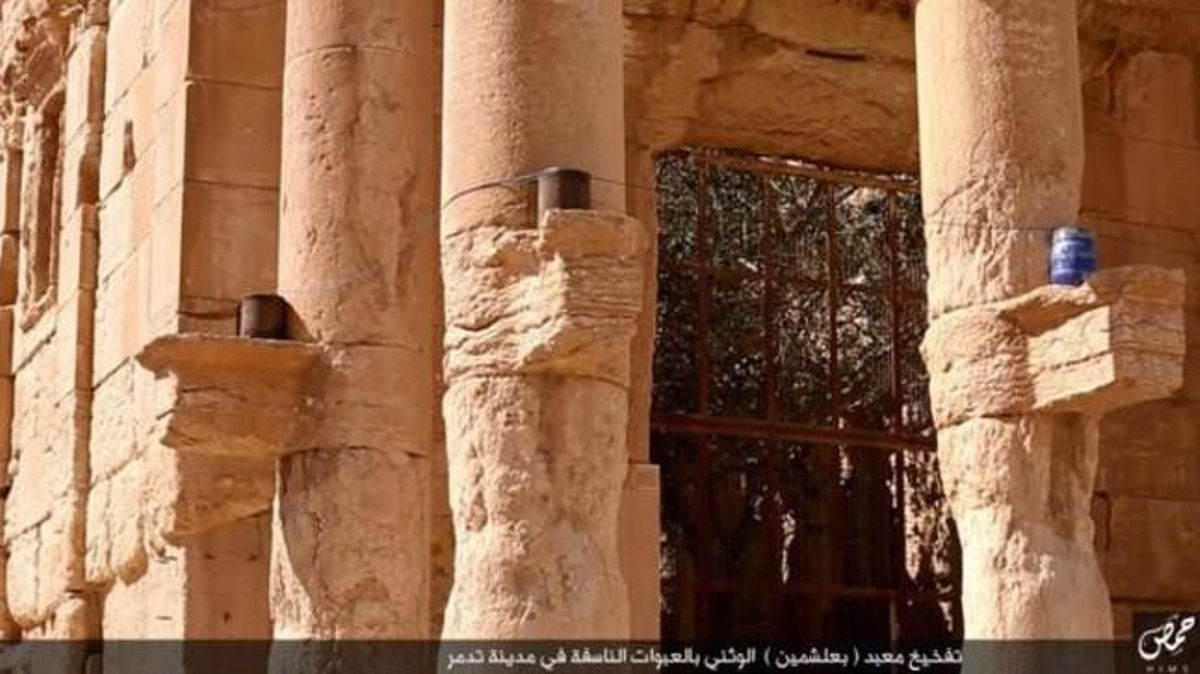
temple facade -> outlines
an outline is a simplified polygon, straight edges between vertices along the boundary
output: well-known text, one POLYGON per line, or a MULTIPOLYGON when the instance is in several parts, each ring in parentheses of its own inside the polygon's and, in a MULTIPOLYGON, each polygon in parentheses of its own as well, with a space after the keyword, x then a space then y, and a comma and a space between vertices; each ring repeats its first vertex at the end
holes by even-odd
POLYGON ((16 643, 71 639, 91 642, 56 672, 111 665, 100 640, 863 638, 1105 639, 1129 634, 1133 612, 1200 606, 1200 330, 1200 6, 1174 0, 76 0, 0 0, 0 509, 0 638, 16 643), (1092 230, 1100 268, 1083 286, 1050 285, 1051 233, 1064 225, 1092 230))

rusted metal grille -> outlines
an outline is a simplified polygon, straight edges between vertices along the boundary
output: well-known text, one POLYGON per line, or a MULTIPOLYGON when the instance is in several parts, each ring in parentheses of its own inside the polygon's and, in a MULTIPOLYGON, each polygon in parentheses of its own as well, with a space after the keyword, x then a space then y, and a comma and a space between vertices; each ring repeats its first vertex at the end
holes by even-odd
POLYGON ((659 155, 656 164, 660 236, 652 453, 663 474, 663 636, 673 639, 745 638, 835 640, 882 643, 951 637, 959 633, 957 540, 938 483, 925 373, 917 350, 926 325, 924 246, 918 186, 912 177, 841 172, 800 162, 690 149, 659 155))

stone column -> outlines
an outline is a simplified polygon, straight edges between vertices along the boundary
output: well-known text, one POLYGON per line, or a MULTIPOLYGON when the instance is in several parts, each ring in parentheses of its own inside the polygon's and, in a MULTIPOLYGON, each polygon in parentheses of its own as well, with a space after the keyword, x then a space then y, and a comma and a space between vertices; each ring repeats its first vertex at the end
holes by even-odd
MULTIPOLYGON (((1185 346, 1183 315, 1184 273, 1148 267, 1122 267, 1100 271, 1081 287, 1043 286, 1012 299, 976 305, 946 313, 932 323, 921 348, 931 375, 930 394, 938 432, 940 468, 963 546, 963 609, 967 639, 1111 639, 1111 606, 1093 548, 1093 525, 1090 514, 1099 446, 1099 417, 1116 408, 1169 395, 1182 384, 1185 346)), ((1074 668, 1041 667, 1035 671, 1068 671, 1074 668)))
MULTIPOLYGON (((929 309, 934 322, 945 312, 1012 297, 1047 283, 1049 235, 1036 229, 1075 223, 1079 210, 1083 163, 1082 112, 1074 0, 922 0, 917 4, 916 29, 922 192, 926 225, 929 309)), ((1081 541, 1031 536, 1032 521, 1018 507, 1030 472, 1050 457, 1050 421, 1018 416, 974 422, 977 429, 939 427, 940 460, 963 546, 963 601, 966 638, 1022 638, 1068 636, 1107 638, 1111 629, 1107 593, 1085 530, 1081 541), (959 481, 967 481, 993 500, 969 509, 956 497, 959 481), (1075 607, 1073 618, 1052 627, 1043 618, 1055 603, 1075 607), (972 460, 988 466, 991 458, 996 471, 972 471, 972 460), (1039 558, 1054 567, 1054 573, 1039 573, 1039 558), (1024 462, 1020 470, 1004 470, 1011 462, 1024 462)), ((1087 505, 1073 516, 1088 519, 1087 505)), ((1010 385, 1001 377, 996 386, 1010 385)))
POLYGON ((1082 103, 1074 0, 920 0, 915 14, 922 194, 926 221, 930 311, 933 318, 954 309, 1015 296, 1047 282, 1049 233, 1016 228, 1048 228, 1075 223, 1079 212, 1083 169, 1082 103))
MULTIPOLYGON (((317 345, 322 353, 308 382, 298 441, 279 462, 273 533, 271 598, 276 639, 419 639, 428 637, 429 467, 433 412, 432 317, 436 263, 433 134, 432 2, 428 0, 345 0, 288 3, 283 101, 279 290, 295 313, 288 318, 292 338, 317 345)), ((273 652, 273 667, 290 672, 286 644, 273 652)))
POLYGON ((922 179, 930 278, 928 293, 932 324, 922 348, 929 369, 942 475, 962 541, 965 636, 969 639, 1111 639, 1112 630, 1108 592, 1094 553, 1090 508, 1097 460, 1099 415, 1115 407, 1166 395, 1182 381, 1182 275, 1155 270, 1110 270, 1078 290, 1046 288, 1051 228, 1077 223, 1083 165, 1082 114, 1074 0, 920 0, 916 16, 922 179))
POLYGON ((444 401, 451 500, 456 536, 455 580, 445 617, 444 637, 503 639, 628 638, 630 614, 617 546, 618 512, 628 459, 627 438, 630 345, 641 300, 641 225, 624 214, 624 149, 621 3, 617 0, 450 0, 446 1, 442 187, 442 254, 446 320, 444 401), (592 173, 592 210, 552 210, 535 217, 528 189, 511 179, 552 166, 578 168, 592 173))

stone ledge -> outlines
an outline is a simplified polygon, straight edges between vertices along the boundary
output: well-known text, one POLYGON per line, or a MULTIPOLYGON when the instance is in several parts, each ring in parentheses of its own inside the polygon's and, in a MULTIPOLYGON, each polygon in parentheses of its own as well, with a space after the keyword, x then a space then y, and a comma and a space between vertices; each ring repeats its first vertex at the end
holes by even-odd
POLYGON ((169 408, 158 413, 162 443, 178 451, 250 459, 275 458, 289 452, 300 427, 306 405, 306 386, 321 353, 317 346, 299 342, 245 338, 204 334, 175 334, 161 337, 148 344, 136 359, 158 376, 173 375, 175 384, 169 408))
POLYGON ((930 373, 930 390, 935 422, 942 429, 976 417, 1068 412, 1099 414, 1124 406, 1168 396, 1182 385, 1185 348, 1183 271, 1144 266, 1129 266, 1100 271, 1081 287, 1043 286, 1013 299, 967 308, 944 315, 931 325, 922 344, 922 353, 930 373))

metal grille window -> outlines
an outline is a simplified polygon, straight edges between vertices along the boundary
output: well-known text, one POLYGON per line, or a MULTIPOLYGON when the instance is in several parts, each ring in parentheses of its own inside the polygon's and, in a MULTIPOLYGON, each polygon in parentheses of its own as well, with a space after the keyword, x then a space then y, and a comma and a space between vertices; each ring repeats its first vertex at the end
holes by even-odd
POLYGON ((924 246, 918 187, 913 178, 837 171, 800 162, 711 151, 681 151, 660 155, 656 161, 660 238, 652 452, 663 474, 663 625, 665 638, 765 638, 852 639, 883 643, 959 634, 957 540, 938 485, 925 372, 917 349, 926 325, 924 246))

